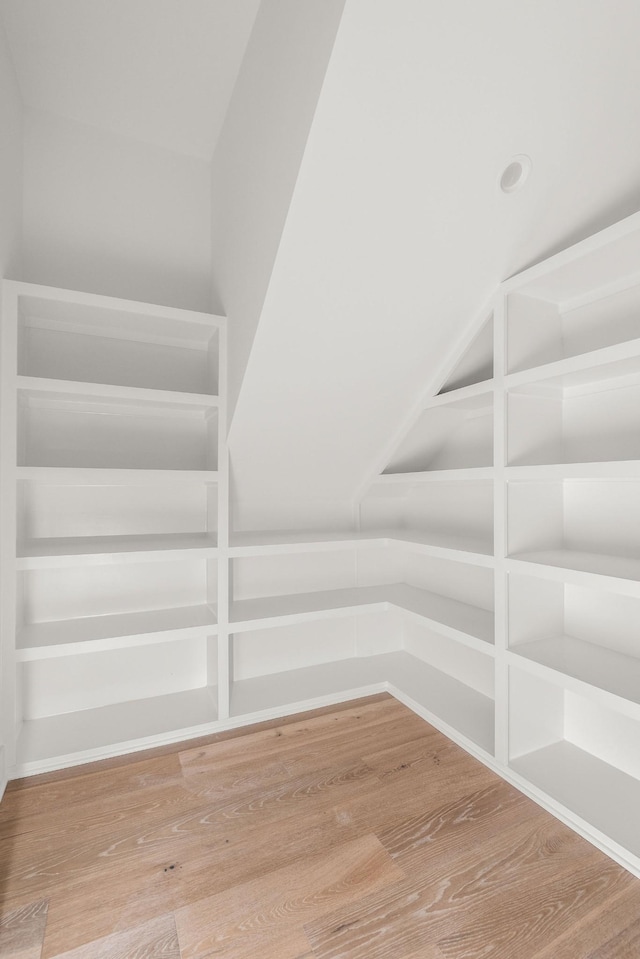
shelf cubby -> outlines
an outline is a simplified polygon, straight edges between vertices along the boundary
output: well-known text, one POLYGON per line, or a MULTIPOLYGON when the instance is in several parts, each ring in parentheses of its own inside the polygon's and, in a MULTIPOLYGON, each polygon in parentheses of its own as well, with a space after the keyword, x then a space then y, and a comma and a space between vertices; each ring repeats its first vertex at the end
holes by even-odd
POLYGON ((613 697, 618 709, 640 715, 640 647, 636 628, 640 617, 640 599, 611 591, 511 574, 509 578, 509 648, 512 654, 532 664, 539 674, 554 673, 562 677, 567 686, 603 698, 613 697))
POLYGON ((520 280, 510 281, 506 305, 507 318, 508 372, 512 373, 619 344, 638 350, 640 337, 640 243, 637 230, 631 230, 610 241, 581 254, 576 246, 574 256, 560 256, 546 269, 533 269, 520 280))
POLYGON ((216 488, 193 480, 189 483, 167 481, 146 486, 140 484, 112 483, 103 481, 76 485, 57 481, 41 483, 19 480, 17 488, 17 535, 19 556, 28 550, 28 544, 51 539, 75 538, 79 540, 97 538, 215 534, 216 488))
POLYGON ((559 375, 547 376, 508 391, 508 464, 514 466, 640 460, 640 358, 633 357, 559 375))
POLYGON ((191 393, 216 394, 218 385, 219 318, 160 307, 150 308, 144 304, 116 302, 108 303, 105 298, 64 294, 64 290, 20 295, 18 311, 18 373, 24 376, 84 382, 145 389, 191 393))
POLYGON ((19 390, 18 421, 18 467, 75 467, 100 469, 215 470, 217 465, 217 410, 206 411, 182 406, 173 408, 154 401, 134 403, 128 400, 105 399, 73 394, 54 394, 36 389, 19 390))
POLYGON ((18 737, 16 774, 23 776, 130 752, 160 743, 176 742, 212 731, 217 721, 217 690, 215 686, 205 686, 197 688, 82 710, 80 713, 67 713, 29 720, 23 723, 18 737))
POLYGON ((640 580, 640 481, 631 479, 567 479, 544 482, 509 482, 508 490, 509 556, 522 561, 567 568, 604 576, 633 580, 640 580))
POLYGON ((471 745, 492 756, 494 752, 495 722, 494 683, 494 659, 487 653, 456 643, 422 623, 408 620, 404 625, 403 655, 389 675, 389 683, 397 688, 401 699, 412 701, 426 718, 447 731, 457 740, 461 737, 471 745))
POLYGON ((455 393, 437 396, 421 414, 415 424, 398 448, 384 471, 384 475, 392 474, 489 467, 493 465, 493 393, 489 388, 462 398, 455 398, 455 393))
POLYGON ((493 484, 491 480, 469 480, 465 482, 443 482, 427 486, 419 482, 374 484, 361 503, 360 511, 362 528, 366 531, 427 548, 431 547, 435 553, 460 552, 486 557, 493 557, 493 484))
POLYGON ((578 694, 559 683, 552 682, 510 666, 509 687, 510 768, 546 796, 574 822, 585 825, 592 836, 599 839, 626 864, 631 856, 640 857, 640 825, 637 813, 640 803, 640 754, 637 745, 640 734, 640 719, 630 717, 590 698, 578 694))
POLYGON ((78 624, 77 629, 91 631, 93 625, 101 630, 100 619, 114 616, 149 615, 154 622, 153 630, 159 629, 156 619, 158 610, 175 609, 178 616, 183 609, 215 606, 216 597, 214 588, 217 576, 217 560, 188 557, 175 552, 163 562, 146 562, 146 555, 138 553, 135 560, 123 567, 119 562, 85 563, 83 557, 75 558, 73 565, 30 569, 17 573, 17 614, 18 632, 38 626, 73 621, 78 624))

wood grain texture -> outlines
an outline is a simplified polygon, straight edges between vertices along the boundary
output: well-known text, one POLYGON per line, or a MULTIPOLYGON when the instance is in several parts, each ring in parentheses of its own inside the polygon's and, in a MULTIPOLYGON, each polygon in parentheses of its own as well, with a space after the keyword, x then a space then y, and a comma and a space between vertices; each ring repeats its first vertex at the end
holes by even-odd
POLYGON ((382 695, 176 746, 12 784, 0 808, 0 953, 15 959, 293 959, 622 959, 640 956, 640 882, 390 697, 382 695))
POLYGON ((180 950, 174 917, 170 915, 158 918, 142 926, 113 934, 105 938, 91 942, 72 950, 58 955, 57 959, 181 959, 180 950))
POLYGON ((187 959, 199 959, 210 954, 231 959, 243 959, 248 956, 259 956, 265 959, 295 959, 308 945, 303 929, 304 922, 321 915, 340 905, 356 901, 379 888, 400 881, 404 876, 375 837, 367 836, 336 847, 326 854, 299 860, 289 866, 176 911, 176 919, 183 956, 187 959))
POLYGON ((46 926, 48 901, 44 899, 11 911, 0 914, 0 956, 4 959, 40 959, 46 926))

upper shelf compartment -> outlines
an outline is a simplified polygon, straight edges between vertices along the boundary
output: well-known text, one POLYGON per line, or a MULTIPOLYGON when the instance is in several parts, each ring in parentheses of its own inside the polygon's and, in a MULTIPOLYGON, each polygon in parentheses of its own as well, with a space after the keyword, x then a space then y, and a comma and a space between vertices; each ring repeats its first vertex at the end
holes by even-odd
POLYGON ((534 267, 510 286, 507 298, 507 372, 513 373, 602 349, 640 340, 640 233, 637 228, 620 236, 619 231, 605 244, 594 250, 588 241, 556 257, 544 266, 534 267))
POLYGON ((383 475, 414 472, 491 467, 493 463, 493 396, 491 392, 482 392, 465 398, 444 402, 446 395, 437 398, 425 409, 392 458, 383 475))
POLYGON ((134 404, 123 400, 96 401, 92 396, 52 395, 46 391, 20 390, 18 413, 18 466, 66 468, 211 471, 217 469, 217 418, 215 410, 210 414, 197 409, 168 409, 165 403, 146 402, 134 404))
POLYGON ((217 317, 160 307, 150 310, 142 304, 115 302, 107 298, 70 294, 66 300, 63 291, 46 291, 40 296, 21 292, 18 297, 18 372, 23 376, 177 392, 216 395, 218 388, 218 350, 219 334, 217 317))
POLYGON ((508 396, 508 463, 512 466, 522 466, 640 460, 640 356, 619 360, 555 376, 549 376, 510 390, 508 396))

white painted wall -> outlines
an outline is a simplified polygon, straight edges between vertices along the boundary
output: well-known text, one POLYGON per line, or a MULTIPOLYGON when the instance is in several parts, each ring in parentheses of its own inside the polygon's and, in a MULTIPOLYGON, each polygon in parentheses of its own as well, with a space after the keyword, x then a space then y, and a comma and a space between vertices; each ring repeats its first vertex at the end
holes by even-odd
POLYGON ((25 106, 95 126, 109 132, 209 161, 218 137, 260 0, 59 0, 0 0, 0 15, 4 20, 25 106))
POLYGON ((24 193, 24 279, 49 285, 202 310, 211 308, 210 171, 208 163, 84 124, 35 111, 27 111, 25 118, 24 193))
POLYGON ((635 0, 585 4, 580 0, 541 0, 533 6, 497 0, 425 4, 423 0, 347 0, 284 227, 231 431, 236 498, 251 525, 281 525, 288 517, 305 516, 307 526, 344 511, 446 354, 503 278, 640 207, 640 65, 635 40, 640 30, 640 8, 635 0), (534 172, 522 192, 507 196, 498 190, 501 169, 519 152, 531 155, 534 172))
POLYGON ((229 337, 230 410, 233 411, 251 347, 316 104, 345 0, 262 0, 214 156, 212 167, 212 188, 214 297, 230 320, 229 337))
MULTIPOLYGON (((22 201, 22 104, 3 28, 0 22, 0 277, 19 278, 21 265, 22 201)), ((0 799, 6 784, 6 772, 4 760, 5 732, 0 727, 0 799)), ((2 688, 2 651, 4 645, 0 636, 0 688, 2 688)), ((0 569, 0 590, 3 573, 0 569)), ((4 715, 0 709, 0 724, 4 715)), ((0 322, 2 321, 0 304, 0 322)))

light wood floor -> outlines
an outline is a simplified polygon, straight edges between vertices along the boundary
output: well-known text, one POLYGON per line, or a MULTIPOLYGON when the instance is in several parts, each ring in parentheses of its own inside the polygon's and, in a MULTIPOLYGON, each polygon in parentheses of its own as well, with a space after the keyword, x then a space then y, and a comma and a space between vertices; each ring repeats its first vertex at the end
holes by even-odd
POLYGON ((380 696, 237 732, 11 784, 0 807, 0 957, 6 959, 205 959, 625 959, 640 958, 640 883, 389 696, 380 696))

